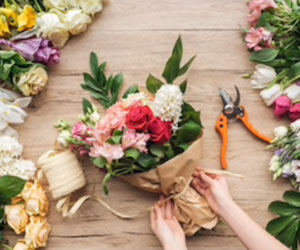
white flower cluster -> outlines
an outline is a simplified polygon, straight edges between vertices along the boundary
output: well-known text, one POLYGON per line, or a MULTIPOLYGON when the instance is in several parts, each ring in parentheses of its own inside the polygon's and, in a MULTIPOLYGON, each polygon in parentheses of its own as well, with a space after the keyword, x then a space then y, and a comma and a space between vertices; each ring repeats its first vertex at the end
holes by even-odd
POLYGON ((62 48, 66 43, 71 35, 77 35, 85 31, 90 23, 92 22, 92 16, 96 13, 101 11, 103 7, 102 0, 45 0, 44 3, 46 7, 50 9, 51 12, 41 13, 38 18, 38 28, 37 32, 38 36, 42 36, 52 41, 55 47, 62 48))
POLYGON ((16 137, 6 135, 2 135, 0 138, 0 176, 10 175, 15 176, 27 180, 31 179, 35 176, 36 168, 33 162, 22 159, 21 156, 23 151, 23 147, 18 141, 16 137))
POLYGON ((174 125, 175 129, 180 120, 182 110, 183 100, 183 95, 179 87, 175 85, 167 84, 161 87, 157 92, 153 103, 152 108, 156 116, 157 116, 161 117, 163 121, 174 121, 174 125))

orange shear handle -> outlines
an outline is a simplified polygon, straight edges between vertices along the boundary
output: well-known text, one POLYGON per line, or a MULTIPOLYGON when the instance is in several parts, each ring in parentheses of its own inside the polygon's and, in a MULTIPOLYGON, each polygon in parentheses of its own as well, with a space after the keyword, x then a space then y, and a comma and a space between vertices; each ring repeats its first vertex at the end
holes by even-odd
POLYGON ((270 144, 272 141, 273 140, 265 136, 255 129, 253 125, 251 123, 249 119, 249 115, 244 106, 241 106, 241 107, 244 111, 244 115, 243 117, 239 116, 237 116, 237 119, 240 119, 248 130, 254 135, 258 138, 270 144))
POLYGON ((228 142, 228 119, 225 115, 221 115, 217 122, 216 129, 219 133, 221 136, 223 144, 222 147, 221 156, 222 168, 225 170, 229 169, 228 168, 227 156, 228 142))

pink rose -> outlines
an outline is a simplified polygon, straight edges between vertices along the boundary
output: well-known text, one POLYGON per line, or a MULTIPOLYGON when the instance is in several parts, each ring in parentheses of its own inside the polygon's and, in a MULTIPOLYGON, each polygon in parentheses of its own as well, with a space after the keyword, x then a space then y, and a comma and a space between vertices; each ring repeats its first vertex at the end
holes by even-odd
POLYGON ((146 146, 147 145, 147 141, 150 139, 150 135, 142 133, 136 133, 136 131, 134 130, 128 129, 130 130, 125 131, 122 138, 122 146, 124 150, 128 149, 129 148, 133 148, 137 149, 141 152, 145 152, 145 154, 148 150, 146 146))
POLYGON ((273 34, 267 30, 262 27, 257 29, 256 29, 252 27, 250 30, 250 32, 246 35, 245 40, 249 49, 253 49, 256 51, 262 50, 264 48, 272 47, 271 46, 273 34))
POLYGON ((294 121, 300 118, 300 104, 295 104, 294 106, 290 108, 290 118, 293 122, 294 121))
POLYGON ((87 129, 86 125, 84 123, 80 122, 78 123, 74 126, 73 131, 72 133, 74 138, 79 139, 80 139, 84 136, 85 136, 87 129))
POLYGON ((114 145, 107 143, 102 144, 102 145, 95 143, 94 144, 90 151, 89 156, 94 158, 103 157, 107 160, 110 165, 114 159, 115 160, 122 158, 124 156, 124 152, 121 146, 119 145, 114 145))
POLYGON ((276 98, 275 105, 275 109, 274 113, 277 117, 281 117, 288 114, 290 111, 291 106, 292 108, 292 100, 288 97, 286 96, 282 96, 277 99, 276 98))

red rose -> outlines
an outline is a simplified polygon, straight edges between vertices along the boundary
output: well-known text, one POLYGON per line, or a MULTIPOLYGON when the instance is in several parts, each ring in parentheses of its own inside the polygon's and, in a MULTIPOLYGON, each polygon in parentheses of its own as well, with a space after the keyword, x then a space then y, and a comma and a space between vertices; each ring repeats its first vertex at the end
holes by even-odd
POLYGON ((169 141, 172 137, 172 123, 170 122, 164 122, 159 118, 157 118, 149 124, 148 128, 148 132, 150 135, 150 140, 157 143, 158 144, 164 144, 169 141))
POLYGON ((300 104, 295 104, 294 106, 290 108, 290 118, 293 122, 294 121, 300 118, 300 104))
POLYGON ((149 123, 155 119, 155 117, 153 114, 152 110, 147 106, 139 106, 132 108, 129 112, 126 117, 126 124, 128 128, 145 132, 147 132, 149 123))

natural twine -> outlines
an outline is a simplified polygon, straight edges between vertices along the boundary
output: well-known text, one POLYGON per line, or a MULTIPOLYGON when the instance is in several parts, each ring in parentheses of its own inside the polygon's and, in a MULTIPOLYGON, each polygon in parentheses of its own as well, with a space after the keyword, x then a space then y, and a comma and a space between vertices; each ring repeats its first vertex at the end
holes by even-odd
MULTIPOLYGON (((75 155, 70 151, 56 152, 58 151, 51 150, 41 156, 38 163, 39 167, 45 175, 48 181, 53 198, 58 201, 56 205, 56 210, 64 217, 73 217, 84 203, 89 200, 94 200, 102 205, 112 213, 118 217, 124 219, 131 219, 136 218, 147 212, 151 211, 154 207, 152 206, 139 212, 130 215, 121 213, 114 209, 99 197, 91 195, 87 195, 80 198, 72 205, 71 199, 72 193, 86 185, 86 180, 82 168, 75 155)), ((175 200, 179 198, 186 193, 193 179, 191 177, 186 183, 182 191, 181 192, 170 196, 159 203, 163 203, 172 199, 175 200)), ((243 178, 243 176, 225 171, 220 170, 204 169, 204 172, 210 174, 223 175, 227 175, 239 178, 243 178)))

